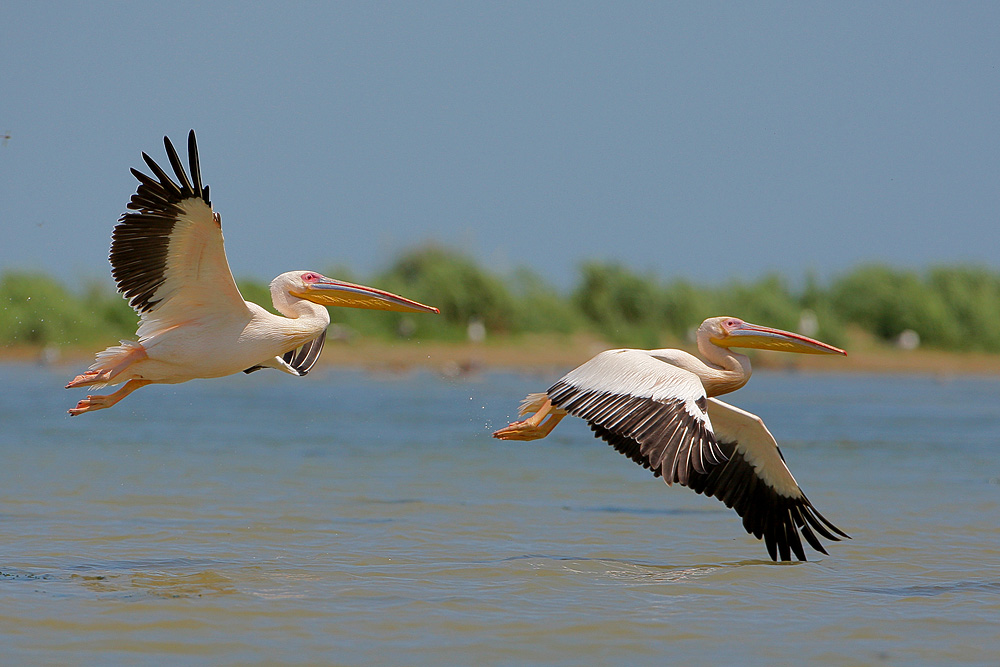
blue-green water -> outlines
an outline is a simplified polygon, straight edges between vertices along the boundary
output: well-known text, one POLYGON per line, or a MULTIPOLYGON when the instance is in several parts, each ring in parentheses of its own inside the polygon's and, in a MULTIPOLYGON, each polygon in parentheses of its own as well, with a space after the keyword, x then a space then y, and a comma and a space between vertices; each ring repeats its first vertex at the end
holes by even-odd
POLYGON ((303 380, 273 373, 142 389, 114 409, 70 419, 65 412, 82 394, 60 388, 79 369, 0 365, 4 396, 0 404, 0 652, 3 664, 720 664, 997 664, 1000 651, 1000 379, 758 373, 731 401, 762 416, 777 438, 793 472, 817 508, 855 539, 829 545, 830 555, 807 563, 773 564, 722 503, 664 484, 596 439, 580 420, 566 420, 545 440, 527 443, 493 441, 489 432, 507 423, 525 393, 544 389, 556 376, 490 374, 449 381, 427 372, 385 376, 323 368, 303 380))

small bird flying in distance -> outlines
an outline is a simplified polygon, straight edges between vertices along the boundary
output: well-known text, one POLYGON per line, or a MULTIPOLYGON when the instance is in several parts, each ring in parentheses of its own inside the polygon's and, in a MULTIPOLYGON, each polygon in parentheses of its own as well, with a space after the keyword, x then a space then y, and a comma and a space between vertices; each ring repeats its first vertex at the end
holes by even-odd
POLYGON ((140 387, 155 383, 169 384, 272 368, 297 376, 305 376, 315 364, 323 348, 330 317, 325 305, 420 313, 438 313, 439 309, 378 289, 329 278, 311 270, 283 272, 269 284, 274 307, 282 316, 275 315, 258 305, 244 300, 233 278, 225 253, 220 214, 212 209, 208 186, 202 183, 196 138, 193 129, 188 136, 189 178, 170 139, 164 136, 165 150, 177 183, 146 152, 141 155, 153 176, 131 169, 139 185, 113 231, 110 261, 118 290, 140 316, 137 338, 99 352, 89 370, 70 381, 66 388, 125 385, 110 395, 89 395, 68 412, 73 416, 113 406, 140 387))
POLYGON ((714 398, 743 387, 751 376, 750 358, 730 350, 735 347, 765 349, 799 353, 847 355, 845 351, 801 335, 748 323, 730 316, 705 319, 697 331, 697 347, 707 362, 679 349, 618 349, 605 351, 563 376, 544 393, 530 394, 521 404, 520 415, 534 414, 495 432, 493 437, 505 440, 532 440, 546 437, 563 417, 571 415, 585 419, 594 433, 630 459, 659 476, 669 485, 676 482, 706 496, 714 496, 738 513, 747 532, 764 541, 772 560, 806 560, 801 537, 819 553, 827 553, 816 534, 833 541, 850 537, 817 512, 790 472, 773 437, 759 417, 714 398))

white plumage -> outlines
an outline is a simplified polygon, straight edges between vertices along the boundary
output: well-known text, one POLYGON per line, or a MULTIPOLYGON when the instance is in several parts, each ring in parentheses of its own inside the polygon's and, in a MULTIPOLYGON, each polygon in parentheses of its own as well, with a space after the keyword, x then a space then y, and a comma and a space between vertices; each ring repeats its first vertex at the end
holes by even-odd
POLYGON ((114 230, 109 262, 119 290, 139 315, 138 341, 124 341, 99 353, 89 370, 70 381, 66 388, 125 384, 118 392, 105 396, 89 396, 68 412, 75 415, 113 406, 134 390, 151 383, 178 383, 197 378, 211 378, 266 368, 275 368, 302 377, 313 367, 322 349, 330 318, 325 306, 342 306, 413 312, 439 312, 434 308, 376 289, 331 279, 311 271, 289 271, 275 278, 270 287, 273 303, 281 317, 243 298, 232 276, 225 252, 220 215, 212 210, 208 186, 203 186, 194 131, 188 135, 189 177, 168 137, 163 141, 177 183, 144 152, 142 156, 153 176, 131 169, 140 184, 114 230))
POLYGON ((566 414, 584 418, 598 437, 670 484, 675 482, 719 499, 739 513, 748 532, 765 541, 769 553, 774 560, 806 559, 799 535, 818 551, 826 553, 815 533, 833 541, 847 536, 815 510, 786 466, 775 441, 759 417, 713 398, 740 388, 750 377, 751 365, 748 357, 732 352, 729 347, 750 347, 816 354, 845 354, 842 350, 793 333, 746 323, 736 318, 721 317, 707 319, 698 330, 698 347, 709 363, 679 349, 646 350, 622 349, 605 351, 565 375, 543 394, 531 394, 521 405, 521 415, 535 414, 494 433, 496 438, 526 440, 545 437, 566 414))

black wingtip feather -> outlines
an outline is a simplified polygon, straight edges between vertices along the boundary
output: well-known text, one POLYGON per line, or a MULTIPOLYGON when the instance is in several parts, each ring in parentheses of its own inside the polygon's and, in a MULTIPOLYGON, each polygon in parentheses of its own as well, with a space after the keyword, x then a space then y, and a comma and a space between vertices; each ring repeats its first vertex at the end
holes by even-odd
POLYGON ((193 188, 196 196, 201 197, 205 197, 205 191, 202 186, 200 168, 200 163, 195 132, 192 128, 188 136, 188 151, 189 163, 193 188))
POLYGON ((180 188, 158 164, 146 153, 142 152, 142 157, 151 171, 153 171, 158 181, 157 185, 165 190, 169 190, 168 194, 179 199, 183 196, 180 188))
POLYGON ((763 538, 769 555, 773 562, 778 560, 777 545, 774 536, 769 532, 763 534, 763 538))
POLYGON ((781 496, 760 479, 732 443, 720 442, 720 446, 730 458, 728 462, 714 467, 706 474, 693 473, 689 487, 699 493, 716 497, 743 517, 743 526, 748 533, 764 541, 772 560, 807 560, 802 539, 812 548, 821 554, 828 555, 816 534, 832 541, 838 541, 848 535, 824 518, 804 495, 793 498, 781 496))
POLYGON ((840 536, 849 539, 851 537, 842 531, 827 520, 809 504, 803 509, 803 516, 814 529, 827 539, 834 541, 840 541, 840 536))
POLYGON ((168 136, 163 139, 168 159, 179 184, 144 151, 140 154, 152 176, 134 168, 129 170, 140 184, 126 206, 129 212, 123 214, 114 230, 109 258, 119 291, 138 312, 144 313, 153 309, 162 300, 155 298, 158 289, 163 285, 171 233, 181 211, 178 205, 186 199, 201 198, 209 207, 208 188, 202 186, 197 150, 193 133, 189 134, 189 158, 193 179, 189 179, 174 147, 168 136))
POLYGON ((178 180, 182 194, 190 196, 196 196, 194 191, 177 153, 172 143, 167 136, 164 136, 164 144, 169 161, 174 172, 178 180))
POLYGON ((698 436, 710 442, 718 452, 719 463, 712 464, 709 453, 699 459, 696 452, 688 459, 688 450, 680 448, 681 442, 688 440, 685 428, 697 427, 697 423, 681 405, 672 406, 675 412, 672 420, 662 420, 663 404, 651 405, 652 400, 629 396, 616 396, 577 388, 561 379, 547 390, 553 405, 586 420, 594 433, 630 459, 670 482, 677 481, 699 493, 717 498, 740 516, 746 532, 763 541, 773 561, 807 560, 802 539, 819 553, 828 554, 816 534, 833 541, 849 536, 819 514, 804 495, 784 498, 764 482, 732 442, 717 442, 715 436, 707 429, 698 436))

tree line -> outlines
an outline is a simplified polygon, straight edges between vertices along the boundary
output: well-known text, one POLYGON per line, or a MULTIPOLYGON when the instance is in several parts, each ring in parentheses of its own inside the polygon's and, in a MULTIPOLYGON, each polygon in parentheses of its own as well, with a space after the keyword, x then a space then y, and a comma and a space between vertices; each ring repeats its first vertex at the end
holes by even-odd
MULTIPOLYGON (((905 331, 916 332, 922 346, 955 351, 1000 352, 1000 273, 978 266, 939 266, 918 272, 877 264, 862 265, 824 284, 812 277, 795 287, 777 273, 749 282, 735 281, 719 286, 697 285, 682 279, 665 281, 650 273, 638 273, 621 264, 591 261, 581 265, 576 285, 566 293, 557 290, 532 271, 521 268, 506 276, 493 273, 457 251, 439 247, 423 247, 403 253, 388 269, 363 281, 344 268, 331 269, 328 275, 376 286, 441 308, 440 317, 331 308, 330 313, 340 335, 398 339, 465 340, 473 321, 492 339, 513 339, 528 334, 566 335, 588 330, 617 346, 656 347, 684 340, 706 316, 731 315, 769 326, 802 331, 835 345, 845 345, 850 328, 866 332, 875 339, 891 343, 905 331)), ((7 346, 80 346, 103 345, 134 336, 137 316, 107 282, 88 285, 82 292, 71 291, 44 273, 7 271, 0 275, 0 344, 7 346)), ((245 298, 270 308, 268 284, 250 279, 237 281, 245 298)))

